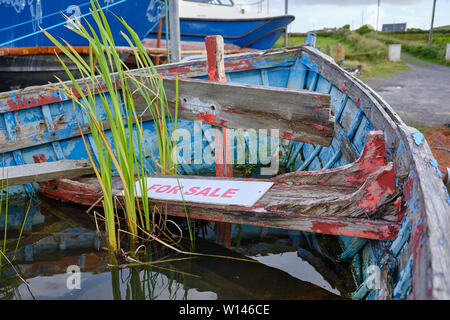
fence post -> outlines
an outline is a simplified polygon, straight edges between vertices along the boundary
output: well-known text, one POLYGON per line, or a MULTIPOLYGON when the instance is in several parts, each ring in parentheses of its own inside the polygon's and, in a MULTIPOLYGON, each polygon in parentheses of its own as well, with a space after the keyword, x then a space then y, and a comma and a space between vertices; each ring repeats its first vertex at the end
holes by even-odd
POLYGON ((401 55, 401 44, 391 44, 389 45, 388 46, 388 60, 391 61, 400 61, 401 55))
POLYGON ((446 61, 450 61, 450 43, 447 43, 446 52, 446 53, 445 57, 446 61))

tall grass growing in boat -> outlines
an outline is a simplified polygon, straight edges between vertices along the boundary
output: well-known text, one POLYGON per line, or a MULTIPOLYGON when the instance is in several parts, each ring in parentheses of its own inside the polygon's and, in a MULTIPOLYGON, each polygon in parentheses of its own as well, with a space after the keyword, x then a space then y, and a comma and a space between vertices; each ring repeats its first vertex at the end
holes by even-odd
POLYGON ((98 168, 86 142, 86 137, 82 135, 89 157, 102 189, 108 241, 113 250, 118 250, 113 200, 112 177, 113 165, 123 184, 125 212, 128 228, 133 236, 137 236, 139 224, 148 231, 151 231, 151 222, 147 196, 145 153, 142 119, 145 113, 150 113, 156 126, 160 161, 156 164, 162 174, 175 173, 176 167, 172 160, 172 146, 170 129, 176 129, 177 111, 173 119, 169 111, 162 81, 138 36, 122 18, 118 18, 130 35, 122 33, 134 53, 139 71, 132 74, 119 55, 109 24, 99 4, 91 1, 91 15, 95 22, 94 27, 84 18, 84 25, 77 20, 71 22, 71 30, 87 40, 89 44, 89 61, 85 61, 68 42, 61 43, 43 29, 47 36, 77 67, 81 75, 82 85, 75 77, 63 61, 58 57, 71 81, 71 86, 61 81, 52 86, 66 95, 85 112, 98 155, 98 168), (134 98, 138 94, 145 99, 148 106, 146 110, 138 114, 135 107, 134 98), (136 199, 135 174, 140 181, 143 209, 138 205, 136 199), (96 101, 96 96, 100 98, 107 117, 107 123, 103 122, 99 116, 96 101), (106 137, 106 126, 110 129, 114 147, 114 151, 106 137))

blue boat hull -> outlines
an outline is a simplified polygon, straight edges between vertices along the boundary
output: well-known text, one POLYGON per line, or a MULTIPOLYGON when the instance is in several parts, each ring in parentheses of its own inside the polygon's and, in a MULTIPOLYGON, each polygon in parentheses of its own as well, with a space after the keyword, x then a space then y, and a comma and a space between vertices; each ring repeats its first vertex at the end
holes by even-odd
MULTIPOLYGON (((52 42, 42 33, 41 28, 58 37, 64 39, 73 46, 86 46, 87 42, 65 26, 70 26, 70 22, 65 20, 64 15, 73 20, 77 17, 85 26, 84 17, 91 25, 95 25, 89 11, 91 4, 89 0, 67 0, 49 1, 41 0, 27 1, 4 1, 0 2, 0 43, 0 47, 32 47, 53 46, 52 42)), ((104 11, 111 26, 112 32, 118 46, 128 46, 127 42, 119 33, 126 30, 120 23, 116 23, 116 15, 124 19, 136 32, 142 38, 157 25, 164 12, 164 6, 160 1, 154 0, 135 1, 127 0, 100 0, 99 2, 104 11)))
MULTIPOLYGON (((287 15, 281 16, 256 19, 242 19, 230 20, 190 18, 180 18, 180 32, 182 41, 196 41, 203 42, 206 35, 221 35, 224 39, 225 43, 233 44, 243 48, 248 48, 264 50, 272 48, 276 42, 284 32, 288 24, 294 20, 294 16, 287 15)), ((157 33, 153 30, 147 37, 150 38, 157 38, 157 33)), ((165 39, 165 33, 163 29, 161 38, 165 39)))

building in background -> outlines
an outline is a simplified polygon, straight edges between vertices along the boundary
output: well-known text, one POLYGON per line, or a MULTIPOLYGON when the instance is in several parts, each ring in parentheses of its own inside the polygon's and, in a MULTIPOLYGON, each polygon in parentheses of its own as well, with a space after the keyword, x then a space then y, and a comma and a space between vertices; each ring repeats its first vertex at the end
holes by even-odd
POLYGON ((407 27, 407 23, 406 22, 404 23, 383 24, 382 26, 382 30, 383 32, 396 31, 406 31, 407 27))

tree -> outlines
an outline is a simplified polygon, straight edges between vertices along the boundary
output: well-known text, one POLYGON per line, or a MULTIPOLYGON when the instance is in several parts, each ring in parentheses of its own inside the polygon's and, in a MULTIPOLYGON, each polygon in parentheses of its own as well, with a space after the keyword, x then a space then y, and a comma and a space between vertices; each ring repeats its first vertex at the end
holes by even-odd
POLYGON ((367 24, 366 24, 362 26, 355 31, 361 35, 372 32, 375 30, 371 25, 367 24))

